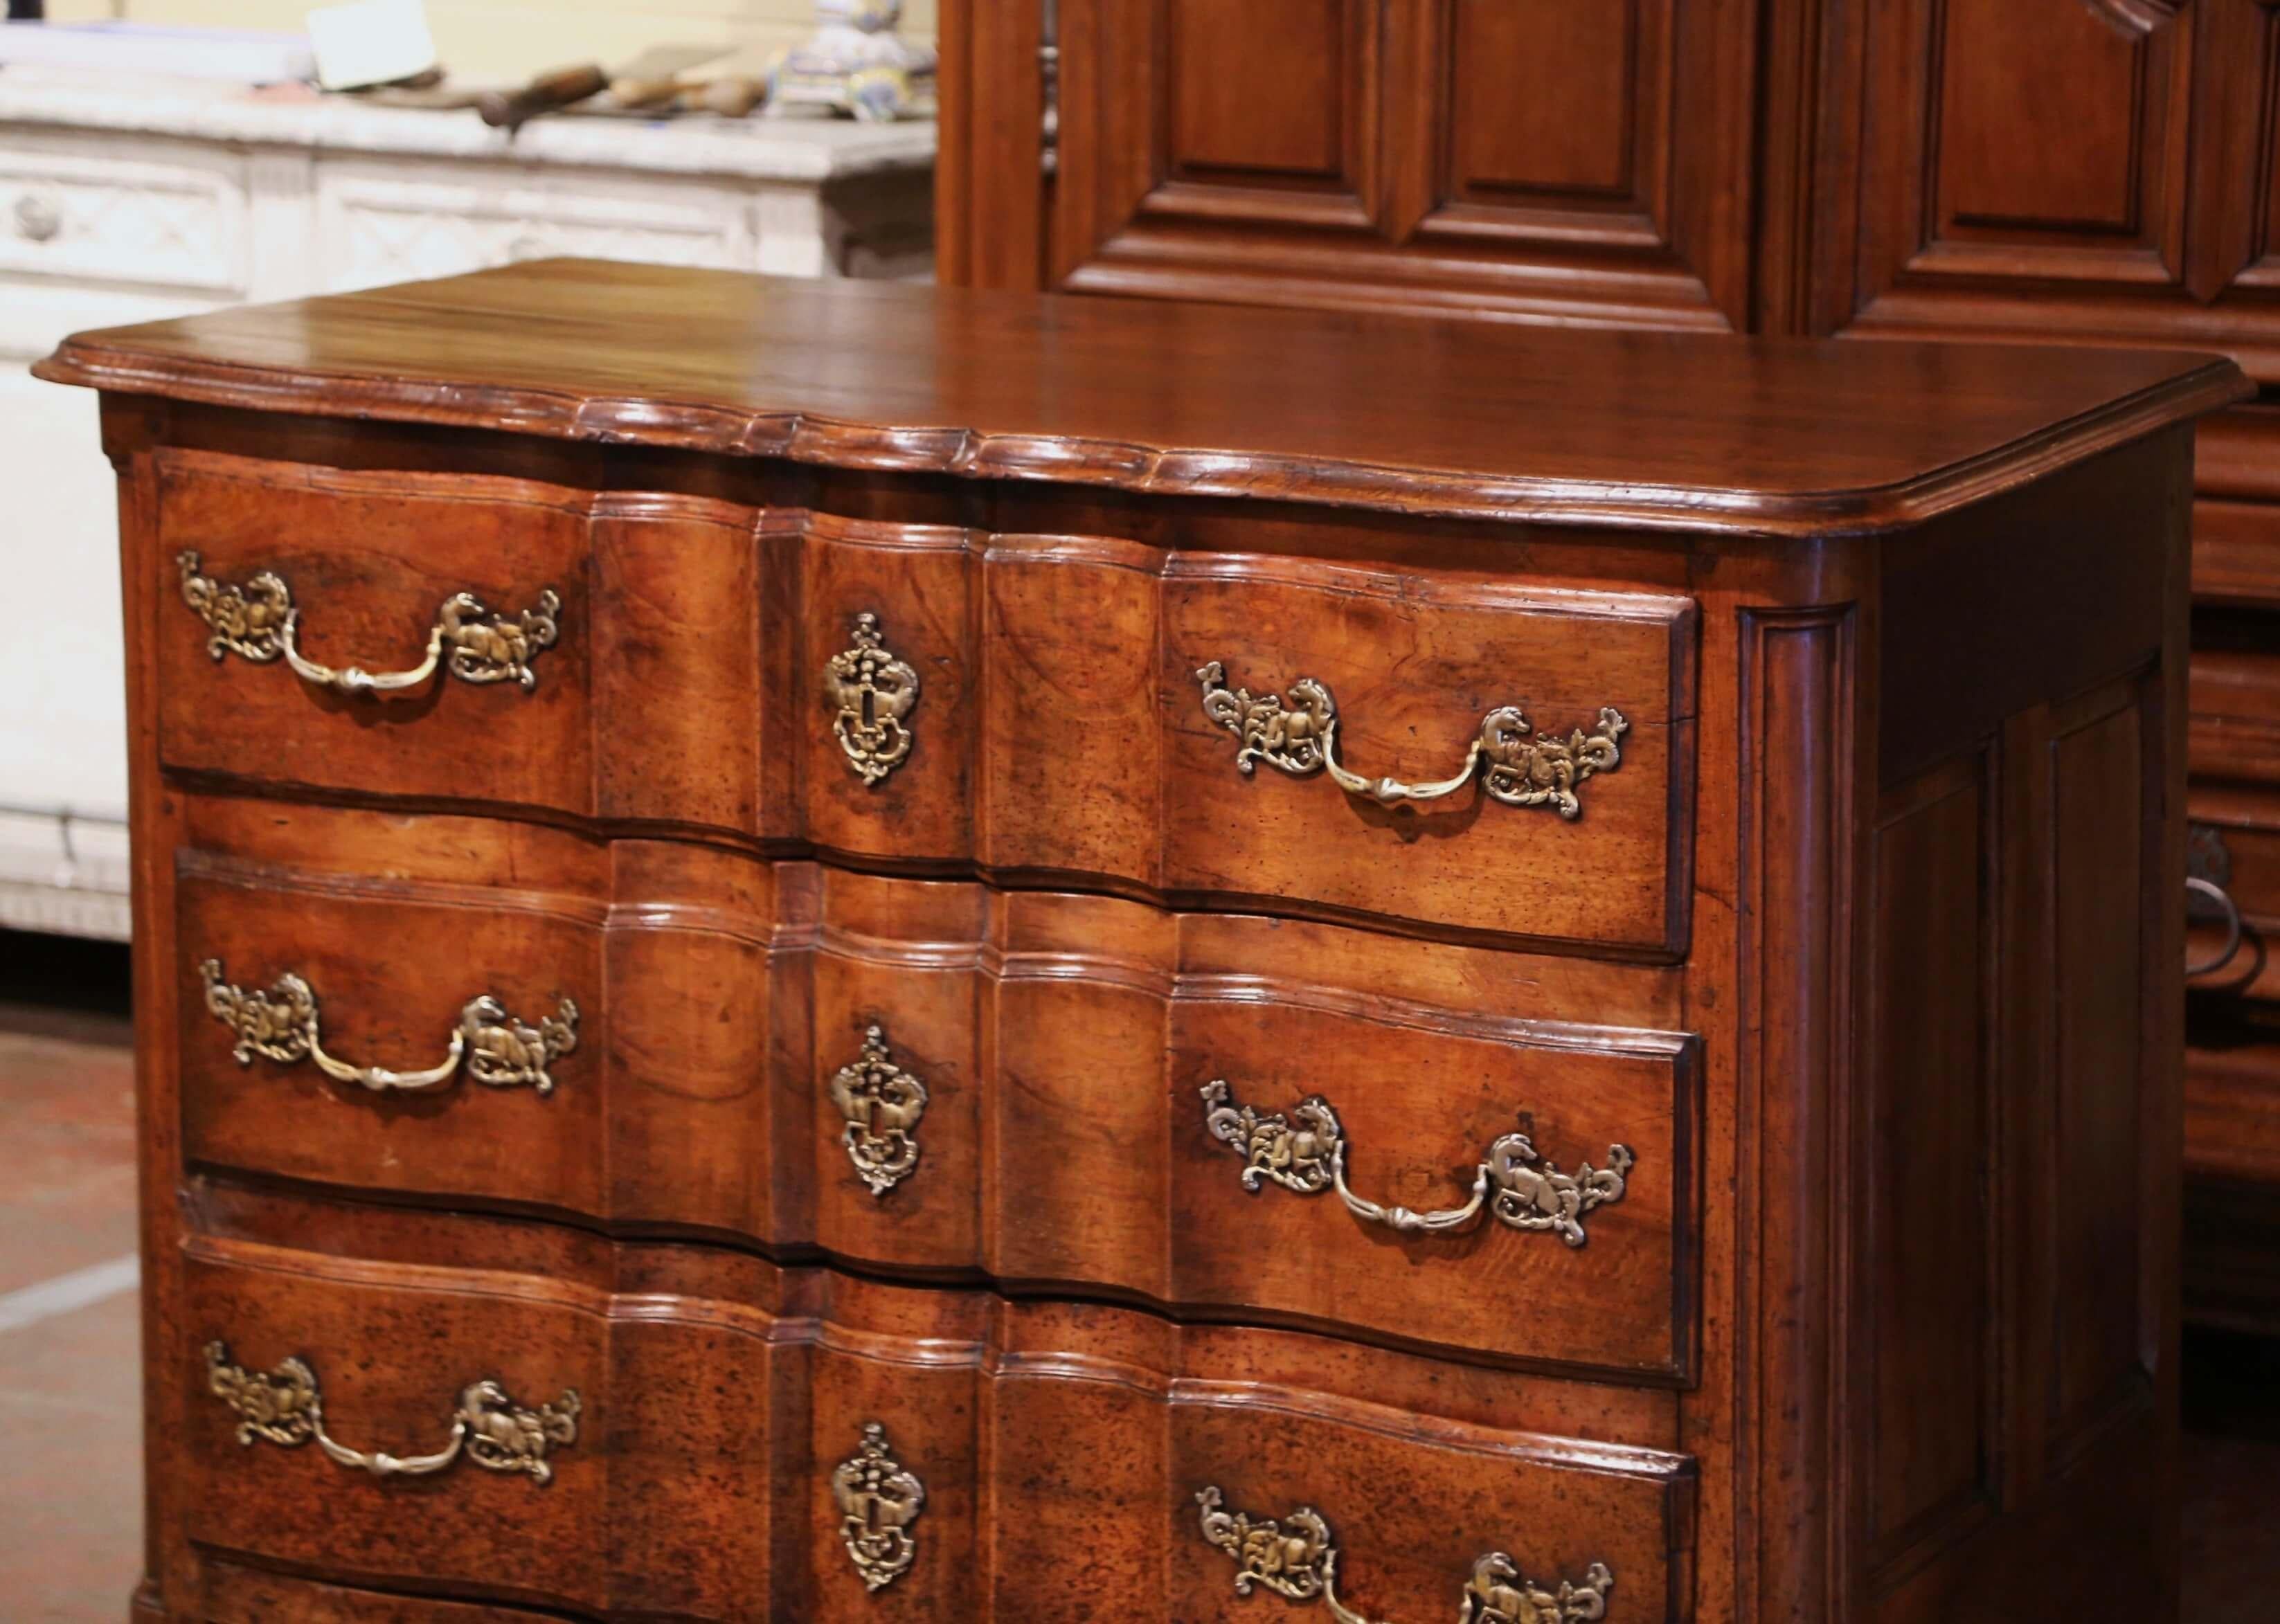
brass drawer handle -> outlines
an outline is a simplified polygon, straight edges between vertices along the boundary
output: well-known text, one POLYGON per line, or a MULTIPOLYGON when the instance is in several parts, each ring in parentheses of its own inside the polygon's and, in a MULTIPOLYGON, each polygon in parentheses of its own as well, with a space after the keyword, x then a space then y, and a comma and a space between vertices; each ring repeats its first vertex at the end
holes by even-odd
MULTIPOLYGON (((1371 1624, 1368 1620, 1340 1602, 1336 1588, 1338 1552, 1329 1524, 1313 1507, 1301 1506, 1281 1520, 1259 1519, 1224 1511, 1222 1491, 1214 1484, 1196 1493, 1204 1539, 1236 1562, 1236 1593, 1246 1597, 1261 1586, 1292 1601, 1322 1601, 1340 1624, 1371 1624)), ((1581 1584, 1564 1581, 1552 1592, 1528 1580, 1509 1553, 1494 1551, 1477 1559, 1462 1594, 1460 1624, 1575 1624, 1603 1619, 1614 1577, 1604 1563, 1591 1562, 1581 1584)))
POLYGON ((556 1086, 548 1067, 576 1047, 579 1011, 574 1000, 562 998, 557 1013, 533 1028, 507 1014, 496 997, 485 994, 465 1004, 442 1062, 424 1071, 404 1072, 353 1065, 327 1055, 321 1046, 317 997, 305 979, 287 972, 266 991, 248 992, 226 981, 220 961, 209 958, 200 965, 208 1011, 237 1036, 232 1053, 241 1066, 250 1066, 256 1054, 286 1065, 308 1058, 328 1077, 377 1091, 418 1092, 446 1086, 465 1061, 467 1074, 476 1082, 497 1088, 531 1086, 543 1097, 556 1086))
POLYGON ((1301 1195, 1317 1195, 1333 1188, 1355 1216, 1403 1233, 1429 1233, 1467 1225, 1488 1203, 1498 1220, 1519 1230, 1555 1232, 1571 1248, 1586 1244, 1585 1213, 1622 1199, 1635 1157, 1629 1146, 1612 1144, 1605 1168, 1583 1164, 1570 1174, 1538 1154, 1527 1131, 1506 1134, 1490 1143, 1463 1206, 1425 1212, 1377 1204, 1358 1196, 1345 1183, 1344 1133, 1329 1102, 1321 1094, 1308 1097, 1286 1115, 1261 1115, 1250 1106, 1236 1104, 1225 1080, 1213 1080, 1201 1088, 1208 1131, 1244 1159, 1242 1184, 1256 1193, 1263 1178, 1301 1195))
POLYGON ((875 1197, 882 1198, 916 1167, 921 1151, 914 1134, 930 1097, 922 1081, 895 1065, 882 1026, 868 1026, 859 1058, 839 1069, 828 1081, 828 1094, 845 1119, 842 1142, 857 1173, 875 1197))
POLYGON ((229 1362, 227 1345, 217 1339, 204 1347, 209 1389, 238 1415, 237 1442, 250 1448, 258 1439, 289 1448, 312 1441, 335 1463, 381 1477, 428 1475, 442 1471, 464 1454, 478 1466, 495 1472, 528 1474, 541 1487, 551 1482, 554 1469, 546 1457, 551 1447, 572 1445, 577 1440, 581 1400, 574 1389, 535 1410, 521 1408, 495 1380, 477 1380, 460 1390, 446 1447, 431 1454, 404 1458, 348 1449, 326 1432, 321 1395, 312 1366, 298 1357, 287 1357, 266 1373, 250 1372, 229 1362))
POLYGON ((183 598, 209 627, 208 652, 218 663, 232 651, 258 665, 280 658, 304 681, 347 695, 369 696, 411 689, 426 682, 447 659, 451 673, 474 685, 514 681, 527 692, 535 689, 537 678, 532 662, 558 639, 560 598, 551 588, 539 593, 536 607, 512 617, 489 611, 471 593, 455 594, 442 605, 428 639, 422 663, 407 671, 373 673, 354 666, 335 669, 304 659, 297 650, 298 611, 282 578, 262 571, 242 586, 218 582, 200 573, 200 554, 186 550, 177 558, 183 598))
POLYGON ((1621 766, 1620 739, 1630 726, 1616 708, 1601 707, 1594 733, 1576 727, 1567 739, 1533 735, 1530 725, 1518 707, 1502 707, 1488 712, 1458 774, 1442 781, 1413 785, 1388 778, 1368 779, 1351 772, 1336 759, 1336 705, 1326 686, 1305 676, 1291 684, 1292 706, 1275 692, 1254 697, 1245 689, 1227 688, 1223 666, 1214 660, 1197 670, 1205 716, 1238 739, 1236 766, 1249 775, 1260 759, 1294 777, 1325 770, 1344 791, 1385 804, 1443 798, 1463 788, 1483 766, 1483 786, 1492 799, 1518 807, 1551 806, 1566 820, 1581 815, 1575 788, 1587 778, 1621 766))
POLYGON ((865 1424, 857 1453, 833 1469, 829 1489, 841 1518, 841 1537, 854 1566, 870 1593, 889 1586, 908 1571, 918 1554, 913 1524, 923 1506, 927 1492, 921 1481, 892 1458, 883 1426, 873 1420, 865 1424))
POLYGON ((849 768, 867 784, 875 787, 908 758, 913 739, 905 721, 918 701, 920 684, 916 670, 883 646, 878 615, 867 612, 855 615, 851 646, 832 658, 826 669, 826 701, 836 707, 834 730, 849 768))

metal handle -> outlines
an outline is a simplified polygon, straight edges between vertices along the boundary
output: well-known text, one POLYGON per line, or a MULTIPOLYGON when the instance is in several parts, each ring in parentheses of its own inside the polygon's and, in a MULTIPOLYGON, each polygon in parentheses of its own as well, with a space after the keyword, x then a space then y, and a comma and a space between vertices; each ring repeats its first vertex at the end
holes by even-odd
POLYGON ((877 1421, 866 1422, 857 1453, 834 1468, 829 1490, 841 1516, 841 1536, 851 1560, 870 1593, 892 1584, 911 1568, 918 1555, 914 1523, 924 1505, 927 1492, 921 1481, 892 1458, 884 1427, 877 1421))
MULTIPOLYGON (((1370 1620, 1341 1603, 1336 1587, 1338 1551, 1328 1520, 1312 1506, 1302 1506, 1278 1520, 1226 1512, 1221 1489, 1213 1484, 1196 1492, 1203 1538, 1237 1563, 1235 1591, 1244 1597, 1259 1586, 1296 1602, 1321 1601, 1341 1624, 1370 1624, 1370 1620)), ((1578 1624, 1604 1618, 1614 1576, 1603 1562, 1590 1563, 1582 1583, 1563 1582, 1552 1592, 1529 1581, 1509 1553, 1494 1551, 1477 1559, 1462 1593, 1460 1624, 1578 1624)))
POLYGON ((828 1082, 829 1097, 846 1119, 842 1142, 859 1177, 876 1197, 882 1197, 916 1168, 921 1151, 914 1135, 930 1097, 921 1080, 893 1064, 882 1027, 868 1026, 859 1058, 839 1069, 828 1082))
POLYGON ((1345 1183, 1344 1134, 1331 1106, 1321 1095, 1309 1096, 1286 1115, 1262 1116, 1252 1107, 1234 1103, 1226 1081, 1215 1079, 1201 1087, 1207 1130, 1244 1159, 1242 1184, 1256 1193, 1263 1178, 1301 1195, 1317 1195, 1333 1188, 1353 1215, 1402 1233, 1432 1233, 1462 1228, 1489 1203, 1498 1220, 1519 1230, 1555 1232, 1572 1248, 1586 1244, 1583 1216, 1597 1207, 1622 1200, 1635 1154, 1624 1144, 1611 1145, 1605 1169, 1582 1164, 1570 1174, 1540 1156, 1525 1130, 1503 1135, 1490 1144, 1463 1206, 1423 1212, 1377 1204, 1358 1196, 1345 1183))
POLYGON ((2207 899, 2219 908, 2226 926, 2226 938, 2223 947, 2212 958, 2199 964, 2187 964, 2186 974, 2189 977, 2210 974, 2223 968, 2238 952, 2244 938, 2243 920, 2238 905, 2226 889, 2210 881, 2198 876, 2189 876, 2184 882, 2190 893, 2207 899))
POLYGON ((866 611, 854 616, 851 645, 828 662, 825 682, 826 702, 835 707, 834 730, 849 769, 872 787, 881 783, 908 758, 914 740, 905 720, 918 702, 920 683, 916 669, 885 648, 877 615, 866 611))
POLYGON ((336 1464, 381 1477, 428 1475, 441 1472, 464 1454, 477 1466, 494 1472, 528 1474, 541 1487, 551 1482, 554 1469, 546 1458, 551 1446, 570 1446, 576 1442, 582 1402, 575 1389, 566 1390, 557 1402, 533 1410, 518 1407, 498 1382, 483 1378, 461 1389, 446 1447, 431 1454, 408 1457, 352 1450, 335 1442, 325 1430, 322 1399, 312 1366, 297 1357, 288 1357, 266 1373, 250 1372, 230 1363, 227 1343, 216 1339, 204 1346, 209 1389, 238 1415, 237 1441, 248 1448, 258 1440, 289 1448, 312 1441, 336 1464))
POLYGON ((473 1081, 492 1087, 531 1086, 543 1097, 556 1086, 547 1067, 576 1047, 579 1011, 573 999, 561 998, 558 1012, 533 1028, 508 1015, 496 997, 484 994, 465 1004, 442 1063, 423 1071, 404 1072, 350 1064, 327 1054, 321 1045, 317 997, 307 981, 296 974, 285 973, 266 991, 248 992, 226 981, 220 961, 210 958, 200 965, 209 1012, 237 1036, 233 1054, 241 1066, 250 1066, 255 1054, 288 1065, 308 1058, 328 1077, 377 1091, 419 1092, 447 1086, 464 1061, 473 1081))
POLYGON ((60 234, 63 221, 60 208, 53 200, 34 193, 27 193, 18 196, 13 212, 18 235, 32 242, 47 242, 60 234))
POLYGON ((298 611, 282 578, 265 570, 241 586, 220 583, 201 573, 199 553, 187 550, 177 556, 182 596, 209 628, 208 651, 218 663, 232 651, 258 665, 281 658, 304 681, 344 694, 366 697, 418 688, 447 662, 451 674, 477 685, 514 681, 528 693, 537 684, 532 661, 558 639, 560 598, 551 588, 540 592, 535 607, 512 617, 490 612, 472 593, 455 594, 440 607, 420 665, 404 671, 374 673, 353 666, 336 669, 304 659, 297 647, 298 611))
POLYGON ((1614 707, 1601 707, 1593 734, 1575 727, 1568 739, 1531 735, 1531 727, 1519 707, 1505 706, 1488 712, 1458 774, 1440 781, 1412 785, 1389 778, 1369 779, 1351 772, 1336 759, 1336 705, 1326 686, 1305 676, 1290 684, 1293 707, 1275 692, 1254 697, 1245 689, 1227 688, 1223 666, 1213 660, 1197 670, 1205 716, 1238 739, 1236 766, 1249 775, 1259 759, 1294 777, 1324 770, 1346 792, 1383 804, 1442 799, 1464 787, 1483 766, 1483 786, 1493 799, 1518 807, 1549 806, 1571 821, 1581 814, 1575 786, 1598 773, 1614 771, 1621 764, 1619 740, 1630 725, 1614 707))

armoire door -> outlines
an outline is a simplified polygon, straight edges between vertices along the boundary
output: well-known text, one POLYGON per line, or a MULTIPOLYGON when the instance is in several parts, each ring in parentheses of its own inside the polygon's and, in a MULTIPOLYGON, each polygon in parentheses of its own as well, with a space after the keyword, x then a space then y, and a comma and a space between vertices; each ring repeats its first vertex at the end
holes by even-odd
POLYGON ((1760 0, 944 0, 940 274, 949 282, 1245 302, 1498 315, 1520 319, 1722 330, 1749 327, 1760 0))
POLYGON ((2093 343, 2142 342, 2226 350, 2259 378, 2280 381, 2280 246, 2272 236, 2280 187, 2280 128, 2273 114, 2280 78, 2280 7, 2271 0, 1898 0, 1866 6, 1833 0, 1823 12, 1829 39, 1814 327, 1821 332, 1963 336, 1992 334, 2093 343))

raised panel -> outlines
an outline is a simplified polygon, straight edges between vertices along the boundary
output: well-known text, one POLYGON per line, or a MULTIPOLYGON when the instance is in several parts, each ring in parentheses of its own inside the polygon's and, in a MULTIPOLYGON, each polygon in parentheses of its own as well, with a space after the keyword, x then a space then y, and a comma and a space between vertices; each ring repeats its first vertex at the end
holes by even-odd
POLYGON ((2136 229, 2145 93, 2162 89, 2146 81, 2148 38, 2115 28, 2077 0, 1944 0, 1936 37, 1943 73, 1937 105, 1936 140, 1942 221, 2002 227, 2131 233, 2136 229))
POLYGON ((1452 0, 1446 138, 1451 150, 1450 179, 1454 195, 1469 197, 1502 191, 1629 196, 1632 189, 1640 74, 1653 68, 1651 50, 1642 61, 1642 12, 1651 12, 1649 40, 1660 38, 1669 0, 1614 0, 1583 5, 1569 0, 1452 0))
POLYGON ((2280 377, 2280 262, 2271 258, 2270 223, 2280 185, 2275 88, 2280 88, 2280 18, 2260 0, 1899 0, 1868 8, 1825 65, 1819 227, 1828 239, 1817 253, 1811 324, 1816 331, 1967 338, 1980 335, 2108 343, 2118 339, 2225 350, 2261 378, 2280 377))
POLYGON ((1375 9, 1351 0, 1286 0, 1267 6, 1252 0, 1167 0, 1171 104, 1169 152, 1174 173, 1203 170, 1243 171, 1333 178, 1343 169, 1350 105, 1358 99, 1353 92, 1349 19, 1375 9))
POLYGON ((1478 310, 1543 318, 1587 314, 1634 325, 1727 328, 1745 322, 1759 0, 1714 0, 1691 10, 1666 0, 1302 0, 1267 6, 1231 0, 1063 0, 1059 7, 1059 137, 1049 282, 1079 290, 1418 311, 1478 310))
POLYGON ((1860 1333, 1871 1374, 1865 1397, 1872 1417, 1866 1500, 1874 1558, 1889 1562, 1984 1500, 1992 1459, 1995 1227, 1990 1208, 1995 1142, 1986 1017, 1991 911, 1983 879, 1989 808, 1981 757, 1932 771, 1891 793, 1872 843, 1871 1108, 1867 1119, 1869 1194, 1867 1279, 1873 1282, 1860 1333))
POLYGON ((2050 1395, 2053 1435, 2062 1448, 2147 1380, 2140 1345, 2142 1213, 2140 1192, 2142 951, 2139 910, 2121 901, 2139 897, 2144 834, 2140 713, 2133 705, 2082 723, 2053 738, 2047 764, 2054 844, 2052 859, 2052 998, 2054 1023, 2053 1225, 2054 1354, 2050 1395))

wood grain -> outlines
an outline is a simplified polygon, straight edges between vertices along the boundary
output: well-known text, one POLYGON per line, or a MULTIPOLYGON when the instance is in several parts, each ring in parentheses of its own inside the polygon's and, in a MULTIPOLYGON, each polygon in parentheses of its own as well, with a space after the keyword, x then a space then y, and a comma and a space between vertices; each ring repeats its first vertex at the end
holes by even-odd
POLYGON ((1698 1079, 1692 1039, 1643 1023, 1668 1014, 1668 975, 1582 966, 1555 979, 1596 1020, 1545 1019, 1560 1004, 1537 993, 1475 1009, 1473 988, 1506 972, 1501 956, 1239 916, 1166 914, 1118 899, 847 874, 653 842, 597 848, 570 835, 428 816, 384 879, 318 866, 358 863, 392 817, 197 799, 178 869, 183 1132, 192 1164, 430 1201, 552 1212, 633 1233, 679 1231, 914 1274, 983 1276, 1030 1291, 1107 1292, 1197 1314, 1317 1324, 1496 1359, 1667 1382, 1689 1374, 1693 1341, 1698 1079), (1400 1237, 1355 1220, 1335 1197, 1243 1188, 1244 1158, 1206 1132, 1202 1085, 1216 1078, 1266 1114, 1320 1091, 1338 1109, 1361 1194, 1421 1210, 1460 1205, 1490 1142, 1522 1125, 1556 1164, 1603 1166, 1618 1142, 1638 1157, 1623 1201, 1591 1214, 1584 1249, 1486 1220, 1457 1235, 1400 1237), (383 1097, 299 1066, 231 1058, 232 1034, 205 1010, 196 966, 210 957, 249 990, 291 970, 316 989, 327 1051, 403 1070, 437 1061, 465 1002, 487 991, 527 1021, 576 998, 580 1046, 557 1064, 551 1096, 458 1082, 431 1095, 383 1097), (928 1092, 917 1170, 882 1197, 856 1175, 828 1085, 874 1022, 928 1092))
MULTIPOLYGON (((352 1447, 429 1447, 461 1382, 486 1371, 526 1403, 574 1387, 583 1405, 579 1441, 551 1453, 551 1483, 461 1467, 428 1478, 374 1481, 304 1449, 238 1443, 232 1412, 211 1397, 191 1408, 184 1443, 195 1537, 205 1551, 358 1584, 397 1584, 600 1617, 867 1619, 884 1602, 911 1616, 1036 1620, 1117 1612, 1229 1621, 1246 1618, 1229 1560, 1200 1539, 1193 1494, 1211 1483, 1259 1517, 1314 1504, 1332 1520, 1344 1590, 1397 1616, 1429 1616, 1454 1603, 1477 1557, 1508 1549, 1536 1574, 1576 1577, 1602 1560, 1636 1617, 1674 1618, 1692 1466, 1681 1455, 1531 1431, 1477 1380, 1390 1355, 1326 1363, 1288 1332, 1180 1329, 1125 1309, 1001 1304, 974 1294, 870 1285, 689 1250, 580 1244, 457 1224, 460 1261, 439 1266, 337 1255, 327 1244, 348 1213, 213 1191, 208 1212, 223 1230, 192 1244, 183 1334, 170 1357, 203 1370, 202 1338, 227 1336, 234 1358, 262 1367, 296 1352, 315 1369, 330 1430, 352 1447), (827 1481, 873 1420, 928 1489, 911 1573, 874 1600, 843 1550, 827 1481)), ((426 1223, 404 1215, 358 1223, 365 1249, 426 1223)))
POLYGON ((2244 395, 2237 371, 2205 358, 2161 353, 2084 352, 2023 369, 2001 349, 1899 344, 1868 350, 1760 340, 1741 347, 1675 335, 1422 326, 1399 319, 1067 300, 879 283, 850 286, 565 259, 397 289, 239 311, 69 339, 39 370, 49 380, 215 404, 423 422, 989 479, 1045 479, 1166 495, 1267 496, 1409 512, 1752 533, 1890 529, 1922 520, 2244 395), (864 346, 907 358, 891 373, 834 363, 864 346), (669 315, 678 339, 670 350, 622 335, 669 315))
MULTIPOLYGON (((271 1612, 459 1624, 444 1607, 592 1618, 873 1618, 814 1483, 876 1418, 932 1482, 925 1562, 890 1598, 914 1618, 1261 1617, 1188 1520, 1200 1479, 1262 1518, 1313 1499, 1339 1531, 1341 1592, 1377 1617, 1444 1617, 1483 1547, 1555 1583, 1607 1560, 1623 1620, 1922 1624, 1965 1614, 2157 1614, 2176 1588, 2175 1394, 2189 412, 2238 392, 2221 364, 1930 349, 1734 346, 920 293, 824 295, 731 280, 564 265, 85 342, 58 369, 106 384, 132 609, 152 1540, 140 1617, 189 1624, 271 1612), (239 572, 273 545, 327 657, 406 650, 459 576, 506 604, 561 575, 566 623, 533 693, 452 689, 384 719, 312 703, 287 673, 211 660, 168 562, 181 527, 239 572), (1468 802, 1402 820, 1311 779, 1238 774, 1191 675, 1209 658, 1253 690, 1329 681, 1354 766, 1417 779, 1444 774, 1491 704, 1563 727, 1613 702, 1635 723, 1622 766, 1587 781, 1576 821, 1468 802), (1360 1191, 1417 1208, 1457 1197, 1486 1136, 1523 1124, 1561 1166, 1632 1145, 1631 1186, 1573 1250, 1544 1235, 1387 1235, 1324 1197, 1244 1189, 1199 1093, 1215 1077, 1265 1112, 1332 1095, 1360 1191), (243 1360, 315 1359, 346 1441, 429 1447, 475 1360, 529 1400, 574 1382, 598 1408, 550 1489, 474 1472, 397 1484, 233 1437, 194 1354, 219 1333, 243 1360), (586 1012, 556 1087, 389 1101, 231 1056, 196 978, 209 953, 250 986, 297 967, 318 984, 332 1045, 356 1059, 423 1064, 479 990, 529 1016, 566 993, 586 1012), (874 792, 837 756, 820 673, 866 612, 921 681, 911 756, 874 792), (870 1027, 930 1090, 916 1167, 883 1197, 857 1181, 828 1087, 870 1027)), ((1395 30, 1375 72, 1420 72, 1395 30)))
POLYGON ((1684 597, 1542 587, 1437 565, 1421 546, 1397 569, 1236 553, 1187 553, 1110 537, 1008 535, 646 491, 577 495, 530 481, 323 470, 188 451, 168 454, 160 497, 161 570, 172 596, 176 552, 195 548, 209 576, 235 583, 272 569, 293 589, 310 658, 410 667, 440 603, 462 589, 506 607, 560 593, 562 635, 534 661, 535 689, 440 680, 412 699, 352 699, 233 655, 216 662, 205 622, 179 600, 164 618, 161 748, 169 767, 291 790, 528 810, 666 831, 699 829, 875 862, 1105 881, 1160 899, 1205 898, 1674 957, 1683 950, 1695 608, 1684 597), (1261 697, 1311 675, 1336 697, 1346 761, 1366 774, 1438 781, 1458 767, 1491 709, 1518 704, 1540 735, 1563 739, 1613 705, 1628 722, 1621 766, 1582 785, 1580 818, 1495 804, 1475 786, 1436 805, 1383 808, 1314 777, 1239 770, 1236 739, 1205 715, 1197 672, 1210 661, 1261 697), (910 759, 877 784, 848 770, 823 677, 866 612, 920 679, 910 759))

